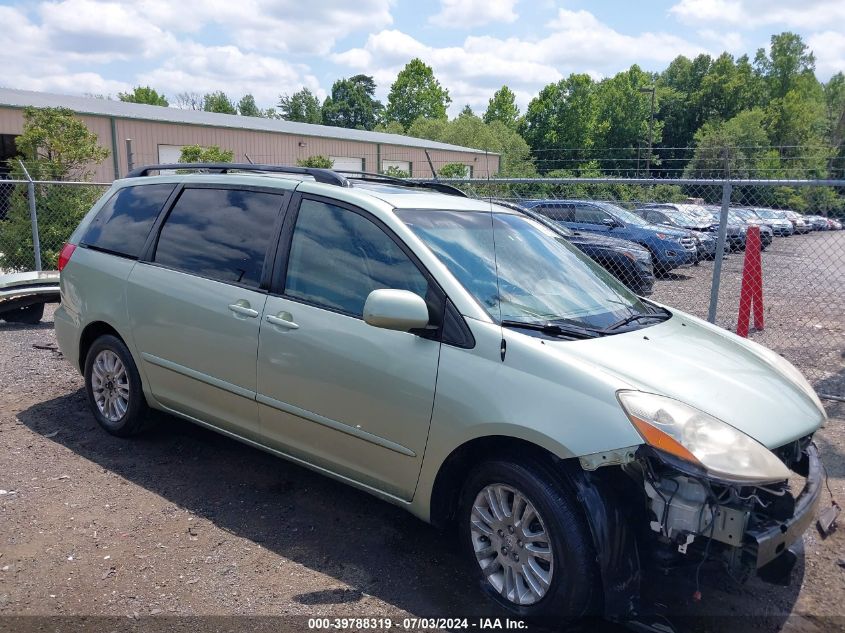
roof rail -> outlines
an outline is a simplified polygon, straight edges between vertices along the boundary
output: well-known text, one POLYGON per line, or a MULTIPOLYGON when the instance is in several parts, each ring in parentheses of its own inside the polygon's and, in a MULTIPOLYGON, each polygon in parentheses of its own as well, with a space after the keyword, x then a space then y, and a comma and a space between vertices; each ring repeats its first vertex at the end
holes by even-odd
POLYGON ((440 182, 422 181, 401 178, 388 175, 370 172, 354 170, 335 170, 336 172, 345 176, 353 176, 350 180, 361 180, 367 182, 381 182, 410 187, 430 189, 444 194, 462 197, 469 197, 466 193, 455 186, 440 182))
POLYGON ((322 183, 345 187, 349 186, 348 180, 336 172, 328 169, 257 164, 241 163, 172 163, 170 164, 161 164, 149 165, 135 169, 129 172, 126 177, 131 178, 148 176, 150 171, 175 170, 206 170, 210 172, 224 174, 235 171, 262 173, 280 173, 306 175, 313 177, 315 181, 322 183))

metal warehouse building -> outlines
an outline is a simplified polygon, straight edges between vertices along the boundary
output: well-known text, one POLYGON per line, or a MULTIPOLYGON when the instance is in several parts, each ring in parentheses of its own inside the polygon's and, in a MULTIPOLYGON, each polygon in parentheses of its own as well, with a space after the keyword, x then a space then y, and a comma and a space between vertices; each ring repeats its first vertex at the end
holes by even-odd
POLYGON ((478 150, 404 136, 272 119, 231 115, 130 103, 113 100, 53 94, 0 88, 0 166, 16 154, 14 139, 23 129, 23 109, 28 106, 70 108, 97 135, 100 143, 110 151, 110 157, 96 168, 94 179, 103 183, 125 175, 131 165, 176 162, 184 145, 216 146, 234 151, 234 161, 295 165, 297 160, 316 155, 329 156, 337 169, 381 171, 393 166, 421 178, 433 176, 429 159, 436 169, 447 163, 466 164, 468 175, 482 178, 498 172, 499 156, 478 150))

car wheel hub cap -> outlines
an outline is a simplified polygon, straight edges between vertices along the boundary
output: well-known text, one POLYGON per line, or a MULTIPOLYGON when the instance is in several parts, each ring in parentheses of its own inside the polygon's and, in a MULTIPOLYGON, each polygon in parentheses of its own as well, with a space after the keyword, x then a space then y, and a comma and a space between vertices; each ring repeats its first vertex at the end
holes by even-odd
POLYGON ((106 419, 112 422, 117 422, 124 416, 129 407, 130 390, 128 376, 125 366, 117 354, 110 350, 103 350, 97 354, 92 367, 91 382, 93 396, 99 411, 106 419))
POLYGON ((514 604, 523 605, 534 604, 545 596, 551 584, 554 568, 554 559, 549 536, 542 518, 527 497, 515 488, 502 484, 490 484, 478 493, 472 508, 470 533, 476 559, 486 579, 501 596, 514 604))

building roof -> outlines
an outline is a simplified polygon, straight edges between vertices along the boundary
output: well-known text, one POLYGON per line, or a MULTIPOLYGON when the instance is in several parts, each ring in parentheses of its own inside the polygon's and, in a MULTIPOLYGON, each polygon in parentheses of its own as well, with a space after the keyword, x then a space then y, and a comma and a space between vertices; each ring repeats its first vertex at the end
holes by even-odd
POLYGON ((400 135, 256 117, 250 117, 125 102, 115 100, 0 88, 0 107, 65 107, 82 114, 160 122, 240 129, 363 142, 483 154, 482 150, 400 135))

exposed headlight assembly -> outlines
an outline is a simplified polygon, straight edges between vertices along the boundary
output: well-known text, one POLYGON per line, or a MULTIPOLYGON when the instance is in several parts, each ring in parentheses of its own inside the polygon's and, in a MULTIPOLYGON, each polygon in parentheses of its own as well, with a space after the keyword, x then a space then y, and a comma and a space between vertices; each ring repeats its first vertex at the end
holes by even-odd
POLYGON ((654 448, 705 470, 709 475, 724 481, 738 483, 765 483, 785 480, 790 477, 790 471, 781 460, 764 446, 749 436, 719 419, 674 399, 642 392, 622 390, 616 394, 624 410, 647 444, 654 448))

